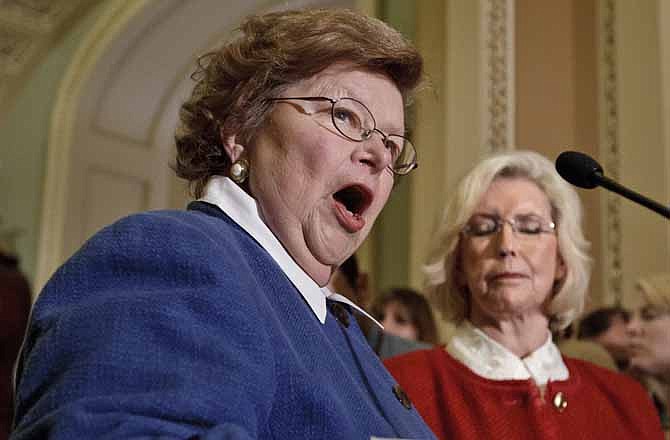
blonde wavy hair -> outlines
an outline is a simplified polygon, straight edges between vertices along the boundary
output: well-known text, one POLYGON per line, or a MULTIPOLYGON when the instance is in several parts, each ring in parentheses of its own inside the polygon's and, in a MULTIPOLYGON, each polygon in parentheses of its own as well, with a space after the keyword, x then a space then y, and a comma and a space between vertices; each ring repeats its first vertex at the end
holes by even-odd
POLYGON ((670 308, 670 272, 666 273, 659 273, 646 276, 638 279, 636 286, 643 294, 647 302, 653 305, 657 305, 670 308))
POLYGON ((583 310, 586 290, 589 282, 591 270, 590 245, 582 232, 582 206, 576 191, 558 175, 550 161, 536 152, 517 150, 494 154, 479 162, 459 183, 455 192, 445 208, 427 264, 423 267, 426 278, 425 290, 446 319, 458 324, 468 317, 469 291, 457 285, 455 274, 460 256, 459 247, 461 232, 473 214, 482 197, 496 178, 523 178, 535 183, 546 195, 551 206, 552 218, 556 225, 559 253, 566 268, 566 275, 555 287, 554 294, 546 311, 552 331, 567 327, 583 310))

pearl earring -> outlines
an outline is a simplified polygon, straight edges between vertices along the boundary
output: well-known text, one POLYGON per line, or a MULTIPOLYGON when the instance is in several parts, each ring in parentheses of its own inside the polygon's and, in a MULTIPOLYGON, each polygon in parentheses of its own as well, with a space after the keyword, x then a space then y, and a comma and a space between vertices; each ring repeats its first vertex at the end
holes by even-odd
POLYGON ((248 176, 249 168, 249 162, 245 159, 240 159, 232 164, 230 168, 230 176, 232 180, 239 184, 244 182, 248 176))

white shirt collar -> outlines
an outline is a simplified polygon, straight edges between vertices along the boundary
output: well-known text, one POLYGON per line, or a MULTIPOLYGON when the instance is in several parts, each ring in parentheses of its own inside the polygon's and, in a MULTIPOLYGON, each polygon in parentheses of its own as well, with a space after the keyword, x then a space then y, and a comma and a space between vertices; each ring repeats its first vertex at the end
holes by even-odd
POLYGON ((532 378, 538 386, 543 386, 550 380, 554 381, 565 380, 569 377, 569 372, 557 347, 552 340, 551 333, 547 330, 548 336, 546 342, 536 350, 524 358, 520 358, 467 321, 457 328, 447 347, 449 353, 475 373, 485 378, 495 380, 525 380, 532 378))
POLYGON ((374 318, 346 297, 330 291, 327 287, 320 287, 293 259, 288 253, 277 238, 261 219, 256 201, 229 178, 220 176, 215 176, 210 179, 205 187, 203 197, 198 200, 213 204, 219 207, 236 223, 256 240, 271 256, 304 298, 321 323, 325 323, 326 315, 326 298, 347 304, 354 308, 383 328, 374 318))

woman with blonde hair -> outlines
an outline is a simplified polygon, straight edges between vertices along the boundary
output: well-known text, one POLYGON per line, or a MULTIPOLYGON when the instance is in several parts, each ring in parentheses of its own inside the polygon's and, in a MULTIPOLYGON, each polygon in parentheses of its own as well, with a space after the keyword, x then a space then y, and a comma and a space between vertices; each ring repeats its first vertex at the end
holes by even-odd
POLYGON ((636 286, 644 301, 642 305, 629 321, 627 329, 631 339, 631 347, 630 366, 631 370, 645 373, 670 384, 670 273, 652 275, 639 279, 636 286))
POLYGON ((644 301, 637 311, 633 313, 627 324, 627 330, 631 343, 629 353, 629 369, 631 373, 642 380, 653 395, 663 426, 666 431, 666 438, 670 437, 667 432, 670 428, 670 414, 667 409, 670 401, 670 272, 653 274, 639 279, 635 286, 644 301))
POLYGON ((660 426, 651 402, 640 385, 630 378, 583 361, 562 356, 552 338, 552 331, 567 327, 582 311, 590 273, 589 246, 581 230, 582 211, 578 195, 556 172, 551 161, 532 151, 513 151, 495 154, 479 162, 462 180, 446 209, 426 271, 428 291, 445 316, 456 324, 457 328, 447 347, 412 353, 388 361, 387 365, 439 438, 477 439, 486 438, 514 439, 585 438, 663 438, 660 426))

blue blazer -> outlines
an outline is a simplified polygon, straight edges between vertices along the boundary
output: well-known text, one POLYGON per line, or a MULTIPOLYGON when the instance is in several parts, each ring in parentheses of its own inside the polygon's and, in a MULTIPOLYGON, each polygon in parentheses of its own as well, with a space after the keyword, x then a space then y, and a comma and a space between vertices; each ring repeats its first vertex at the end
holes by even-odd
POLYGON ((432 434, 370 348, 348 309, 331 303, 325 324, 321 324, 305 301, 267 252, 217 207, 197 201, 186 211, 164 211, 132 215, 102 230, 55 273, 36 302, 18 370, 16 428, 10 439, 190 439, 369 439, 371 435, 382 437, 433 438, 432 434))

